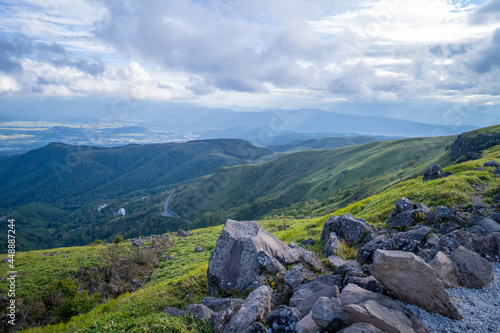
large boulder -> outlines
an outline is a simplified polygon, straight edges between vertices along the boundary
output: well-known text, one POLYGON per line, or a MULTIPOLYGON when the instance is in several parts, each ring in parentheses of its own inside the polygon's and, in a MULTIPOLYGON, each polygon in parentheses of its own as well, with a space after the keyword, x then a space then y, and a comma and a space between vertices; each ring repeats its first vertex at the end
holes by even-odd
POLYGON ((266 268, 269 274, 276 274, 277 272, 284 271, 284 267, 278 261, 286 255, 291 253, 292 249, 273 235, 265 230, 256 222, 251 221, 247 222, 240 222, 231 220, 227 220, 222 232, 217 241, 217 244, 211 256, 207 273, 208 283, 208 290, 211 295, 217 295, 220 289, 227 292, 238 290, 245 291, 250 287, 256 287, 260 284, 257 280, 262 267, 266 268))
POLYGON ((235 316, 230 321, 224 330, 224 333, 239 333, 244 331, 248 328, 255 322, 263 322, 266 318, 270 311, 271 298, 272 294, 272 289, 268 286, 261 286, 250 293, 246 300, 242 304, 241 308, 235 316))
POLYGON ((418 223, 427 221, 429 216, 431 213, 430 209, 422 203, 414 203, 406 198, 401 198, 396 202, 394 211, 392 212, 391 216, 388 221, 389 226, 392 228, 402 228, 415 225, 418 223))
POLYGON ((438 277, 433 268, 424 262, 424 260, 412 253, 397 251, 377 250, 374 256, 374 261, 370 271, 375 277, 387 290, 389 294, 405 302, 419 306, 427 311, 434 312, 453 319, 461 319, 462 315, 451 301, 445 290, 443 283, 438 277))
POLYGON ((429 331, 423 322, 412 312, 396 301, 386 296, 368 291, 353 284, 348 284, 343 290, 340 297, 344 310, 340 317, 347 324, 352 324, 358 322, 362 322, 370 324, 385 332, 407 332, 428 333, 429 331))
POLYGON ((458 284, 463 287, 479 289, 484 288, 488 285, 493 278, 493 268, 492 264, 478 254, 460 245, 452 254, 451 259, 455 265, 457 272, 458 280, 458 284))
POLYGON ((486 162, 484 165, 484 167, 493 167, 497 168, 500 167, 500 163, 494 160, 493 160, 486 162))
POLYGON ((335 255, 336 254, 339 247, 339 240, 335 233, 333 231, 328 237, 328 238, 324 244, 322 251, 323 256, 327 257, 331 255, 335 255))
POLYGON ((416 230, 405 233, 400 233, 388 239, 386 235, 382 235, 362 246, 358 252, 357 259, 360 264, 368 264, 372 262, 375 251, 379 249, 384 250, 398 250, 400 251, 418 253, 423 247, 422 242, 414 238, 421 238, 427 228, 420 228, 416 230))
POLYGON ((489 261, 494 262, 500 260, 500 232, 493 232, 486 235, 479 235, 470 233, 464 230, 457 230, 442 236, 440 239, 439 246, 440 250, 450 255, 460 246, 462 246, 477 253, 489 261))
POLYGON ((467 230, 470 233, 481 235, 488 235, 489 233, 496 232, 500 232, 500 224, 496 222, 492 219, 485 217, 476 215, 471 218, 471 220, 470 224, 472 227, 467 230))
POLYGON ((299 312, 297 309, 283 305, 280 305, 270 313, 267 317, 267 322, 269 326, 268 333, 280 333, 295 332, 296 325, 299 321, 299 312))
POLYGON ((201 304, 191 304, 187 307, 186 311, 192 314, 195 319, 209 321, 211 320, 215 313, 209 308, 201 304))
POLYGON ((362 243, 367 242, 374 238, 376 232, 375 228, 362 219, 355 219, 351 214, 345 214, 335 219, 331 224, 331 227, 336 235, 340 240, 345 240, 350 245, 362 243))

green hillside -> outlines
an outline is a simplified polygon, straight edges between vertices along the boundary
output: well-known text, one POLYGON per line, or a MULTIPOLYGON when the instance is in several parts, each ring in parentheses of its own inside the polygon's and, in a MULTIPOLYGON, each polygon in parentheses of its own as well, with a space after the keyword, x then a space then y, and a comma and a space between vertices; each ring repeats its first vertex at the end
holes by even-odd
POLYGON ((380 139, 375 137, 369 136, 356 136, 352 137, 333 137, 313 139, 305 139, 292 142, 288 144, 282 145, 278 145, 268 146, 267 148, 275 152, 288 152, 310 150, 324 150, 338 148, 346 146, 357 145, 376 141, 380 141, 380 139))
MULTIPOLYGON (((105 304, 97 305, 91 310, 87 308, 77 308, 86 313, 72 318, 68 321, 44 328, 33 329, 28 332, 211 332, 211 328, 205 322, 196 322, 190 317, 172 318, 161 313, 166 306, 184 308, 187 304, 199 302, 202 298, 208 296, 206 274, 208 260, 223 226, 217 226, 193 230, 193 236, 185 238, 172 237, 172 244, 164 251, 163 255, 171 255, 171 260, 161 261, 148 282, 134 293, 127 293, 105 304), (199 254, 194 251, 195 246, 202 246, 205 250, 199 254)), ((318 218, 300 219, 286 218, 262 220, 261 225, 286 243, 292 241, 297 243, 310 237, 319 241, 323 223, 332 214, 341 214, 348 212, 357 217, 363 217, 370 223, 378 225, 385 222, 388 218, 396 200, 404 196, 416 201, 422 202, 431 207, 436 205, 445 204, 451 207, 466 209, 470 204, 477 201, 490 202, 497 193, 500 179, 493 174, 492 167, 478 172, 475 167, 482 167, 485 162, 493 159, 500 160, 500 145, 484 151, 484 159, 449 166, 443 171, 453 171, 454 175, 433 181, 423 182, 421 177, 396 184, 375 195, 318 218)), ((107 251, 114 246, 85 247, 57 249, 49 251, 34 251, 17 254, 18 270, 20 277, 19 298, 24 299, 32 314, 44 313, 47 294, 44 290, 48 290, 75 274, 80 269, 102 265, 96 261, 102 251, 107 251)), ((356 248, 343 247, 340 254, 347 260, 356 256, 356 248)), ((62 299, 70 310, 77 304, 87 304, 79 297, 80 303, 71 302, 71 298, 62 299)), ((0 282, 0 296, 6 293, 7 281, 3 278, 0 282)), ((133 253, 130 244, 114 245, 133 253)), ((320 247, 317 245, 306 248, 319 252, 320 247)), ((56 322, 61 320, 56 316, 51 319, 56 322)), ((91 299, 92 295, 86 296, 91 299)))
POLYGON ((330 211, 367 197, 401 181, 422 175, 433 161, 445 166, 450 163, 445 150, 453 141, 455 137, 437 137, 375 142, 330 150, 302 152, 290 154, 273 161, 256 165, 245 165, 229 168, 220 168, 211 176, 203 177, 178 188, 172 201, 172 209, 185 219, 194 221, 194 225, 200 227, 221 223, 227 218, 244 220, 261 218, 267 216, 324 214, 330 211))

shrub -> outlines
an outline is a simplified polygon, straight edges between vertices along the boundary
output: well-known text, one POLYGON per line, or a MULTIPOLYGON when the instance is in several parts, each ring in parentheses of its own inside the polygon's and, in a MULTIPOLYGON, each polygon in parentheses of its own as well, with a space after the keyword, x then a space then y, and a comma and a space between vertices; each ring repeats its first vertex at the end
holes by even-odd
POLYGON ((114 238, 113 242, 114 244, 118 244, 123 242, 124 240, 122 235, 118 235, 114 238))

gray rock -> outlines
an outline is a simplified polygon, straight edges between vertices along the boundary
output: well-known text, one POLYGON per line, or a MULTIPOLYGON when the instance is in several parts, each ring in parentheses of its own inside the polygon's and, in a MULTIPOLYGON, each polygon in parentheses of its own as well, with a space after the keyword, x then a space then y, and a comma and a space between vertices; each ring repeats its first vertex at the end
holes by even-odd
POLYGON ((456 223, 450 222, 448 223, 446 223, 439 231, 439 233, 444 234, 446 234, 451 232, 460 228, 456 223))
POLYGON ((302 264, 298 264, 293 268, 285 273, 284 279, 286 283, 291 286, 293 290, 295 290, 304 282, 309 278, 313 277, 314 273, 311 272, 305 268, 302 264))
POLYGON ((173 317, 184 316, 186 315, 186 311, 185 310, 181 310, 173 307, 166 307, 163 312, 165 314, 167 314, 173 317))
POLYGON ((236 303, 225 309, 215 313, 212 317, 210 321, 214 330, 215 333, 222 333, 227 326, 231 320, 238 312, 241 308, 242 307, 241 303, 236 303))
POLYGON ((342 328, 343 324, 339 316, 342 311, 342 304, 339 298, 334 298, 320 297, 316 302, 313 307, 311 312, 312 318, 316 323, 319 326, 324 330, 333 331, 333 332, 337 331, 342 328))
POLYGON ((316 253, 311 251, 307 251, 309 252, 303 253, 301 257, 305 265, 310 269, 316 272, 319 272, 323 270, 323 266, 322 266, 316 253))
POLYGON ((426 248, 430 248, 438 245, 440 240, 438 236, 434 234, 432 234, 427 238, 425 246, 426 248))
POLYGON ((223 298, 211 297, 207 297, 202 300, 201 304, 205 305, 206 306, 215 312, 222 311, 229 308, 230 307, 235 304, 239 304, 243 303, 243 300, 236 298, 223 298))
POLYGON ((431 233, 431 229, 426 226, 422 226, 418 228, 410 231, 398 234, 399 238, 407 239, 416 241, 421 242, 431 233))
POLYGON ((340 267, 346 263, 343 259, 335 255, 331 255, 328 257, 328 261, 335 267, 340 267))
POLYGON ((278 333, 295 332, 295 327, 299 321, 299 317, 300 313, 297 309, 283 305, 280 305, 270 313, 267 317, 267 322, 269 326, 268 333, 278 333))
POLYGON ((290 299, 289 305, 298 309, 302 317, 308 314, 319 297, 335 297, 339 292, 339 290, 342 286, 342 280, 341 276, 331 275, 324 275, 317 278, 309 280, 309 281, 303 284, 298 288, 290 299))
POLYGON ((373 255, 377 249, 378 249, 384 246, 383 244, 389 239, 387 235, 380 235, 366 244, 362 245, 358 251, 357 256, 357 261, 361 264, 371 263, 373 260, 373 255))
POLYGON ((459 287, 458 280, 457 272, 455 266, 455 265, 452 261, 446 254, 442 252, 438 252, 434 258, 428 264, 435 270, 437 274, 439 279, 444 283, 445 288, 455 288, 459 287))
POLYGON ((330 234, 335 232, 334 226, 333 224, 339 217, 340 216, 332 215, 324 224, 320 240, 324 245, 326 241, 327 241, 330 234))
POLYGON ((347 281, 347 284, 354 284, 364 289, 372 292, 381 293, 385 293, 386 291, 384 287, 372 276, 370 275, 371 276, 363 277, 349 277, 347 281))
POLYGON ((496 161, 492 160, 487 162, 484 164, 484 167, 493 167, 497 168, 500 167, 500 163, 496 161))
POLYGON ((493 232, 500 232, 500 224, 489 218, 481 216, 476 216, 471 217, 471 223, 469 223, 473 226, 467 230, 470 233, 481 235, 486 235, 493 232))
POLYGON ((296 328, 296 333, 315 333, 323 331, 321 329, 312 318, 312 310, 310 313, 305 316, 297 323, 296 328))
POLYGON ((434 270, 420 258, 412 253, 396 251, 377 250, 374 256, 374 262, 371 268, 372 275, 388 290, 388 293, 405 302, 417 305, 431 312, 436 312, 453 319, 461 319, 462 315, 451 301, 448 295, 445 291, 444 286, 434 270))
POLYGON ((458 278, 458 283, 461 287, 480 289, 486 287, 493 278, 493 268, 492 264, 478 254, 460 245, 451 255, 451 259, 455 265, 458 278))
POLYGON ((430 224, 433 225, 441 223, 450 222, 450 221, 460 225, 465 225, 466 223, 457 213, 455 209, 444 206, 433 207, 435 213, 429 214, 428 219, 430 224))
POLYGON ((337 269, 334 273, 335 275, 339 275, 341 277, 343 286, 344 285, 346 285, 349 278, 354 277, 364 277, 365 275, 362 268, 357 261, 353 260, 351 260, 337 269))
POLYGON ((442 178, 442 170, 440 166, 436 164, 432 163, 430 167, 424 174, 423 181, 428 181, 437 179, 442 178))
POLYGON ((249 294, 249 295, 242 305, 241 309, 238 312, 230 321, 224 330, 224 333, 238 333, 242 332, 255 322, 263 322, 266 318, 270 311, 270 306, 272 293, 272 289, 268 286, 261 286, 249 294))
POLYGON ((303 246, 311 245, 315 245, 316 243, 313 238, 309 238, 309 239, 302 241, 301 244, 303 246))
POLYGON ((396 203, 396 206, 389 219, 387 223, 388 223, 391 228, 401 228, 416 225, 417 223, 426 222, 431 214, 430 209, 425 205, 421 203, 416 204, 405 198, 403 198, 397 201, 404 200, 405 204, 404 205, 396 203), (408 209, 411 202, 413 209, 408 209))
POLYGON ((485 236, 475 235, 471 238, 471 242, 475 252, 476 252, 486 259, 491 262, 500 262, 500 232, 493 232, 485 236))
MULTIPOLYGON (((500 213, 492 213, 490 217, 493 220, 498 223, 500 223, 500 213)), ((500 190, 499 192, 499 197, 500 195, 500 190)))
POLYGON ((393 328, 396 327, 405 328, 397 332, 406 332, 429 333, 428 329, 422 321, 412 312, 406 309, 402 304, 397 302, 389 297, 376 293, 371 292, 352 284, 350 284, 345 287, 340 296, 341 301, 345 311, 341 315, 342 320, 347 324, 352 324, 356 322, 362 322, 369 323, 383 331, 392 332, 396 332, 393 328))
POLYGON ((367 323, 362 323, 358 322, 351 325, 337 332, 340 333, 385 333, 372 325, 367 323))
POLYGON ((209 308, 201 304, 191 304, 187 307, 186 311, 192 314, 195 319, 203 320, 207 321, 211 321, 211 320, 215 313, 209 308))
POLYGON ((140 287, 144 284, 144 281, 140 279, 136 279, 138 278, 134 279, 133 279, 131 283, 132 287, 136 289, 140 287))
POLYGON ((7 257, 8 258, 3 258, 2 261, 2 263, 10 263, 11 261, 11 259, 7 257))
POLYGON ((178 237, 187 237, 192 235, 192 234, 183 230, 179 230, 176 235, 178 237))
POLYGON ((335 233, 330 233, 330 234, 328 238, 324 244, 322 251, 322 254, 326 257, 330 256, 331 255, 335 255, 338 249, 339 245, 339 241, 335 233))
POLYGON ((202 252, 204 250, 203 247, 200 246, 196 246, 194 251, 197 252, 202 252))
POLYGON ((140 239, 136 239, 132 240, 132 246, 135 247, 142 247, 144 246, 144 242, 140 239))
POLYGON ((350 245, 361 243, 368 242, 373 239, 376 232, 375 228, 362 219, 355 219, 352 215, 348 214, 344 214, 331 223, 335 233, 340 240, 344 239, 350 245))
POLYGON ((452 232, 442 236, 441 235, 439 244, 441 251, 442 251, 449 255, 455 251, 459 246, 463 246, 471 250, 475 250, 471 240, 473 235, 463 230, 456 230, 452 232))
POLYGON ((265 252, 263 251, 259 251, 256 258, 259 265, 263 267, 267 272, 273 275, 275 275, 279 273, 284 273, 286 272, 286 268, 276 259, 269 255, 265 252))
POLYGON ((207 273, 208 285, 208 290, 211 295, 217 295, 220 289, 229 292, 236 290, 244 291, 248 288, 258 286, 259 282, 257 280, 259 276, 260 265, 256 257, 263 255, 258 252, 264 252, 268 258, 280 259, 288 253, 294 251, 270 233, 265 230, 256 222, 242 222, 227 220, 223 230, 217 241, 217 244, 211 256, 207 273))

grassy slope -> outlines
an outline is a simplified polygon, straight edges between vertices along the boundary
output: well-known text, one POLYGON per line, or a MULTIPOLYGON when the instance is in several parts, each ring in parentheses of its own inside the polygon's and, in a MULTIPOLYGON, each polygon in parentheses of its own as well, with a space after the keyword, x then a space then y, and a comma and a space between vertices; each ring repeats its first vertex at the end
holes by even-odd
POLYGON ((276 152, 290 152, 294 151, 315 150, 322 150, 338 148, 346 146, 363 144, 376 141, 381 141, 378 138, 369 136, 357 136, 353 137, 334 137, 311 139, 306 139, 295 141, 291 143, 283 145, 278 145, 268 146, 267 148, 276 152))
POLYGON ((323 214, 376 193, 403 180, 421 175, 432 161, 442 164, 449 163, 444 151, 455 137, 440 137, 438 138, 424 138, 377 142, 325 151, 315 151, 295 153, 267 163, 219 169, 211 176, 201 178, 178 189, 172 201, 171 208, 184 218, 191 220, 198 219, 194 222, 198 227, 212 224, 211 214, 223 210, 222 221, 227 217, 243 220, 261 218, 266 215, 299 214, 323 214))

